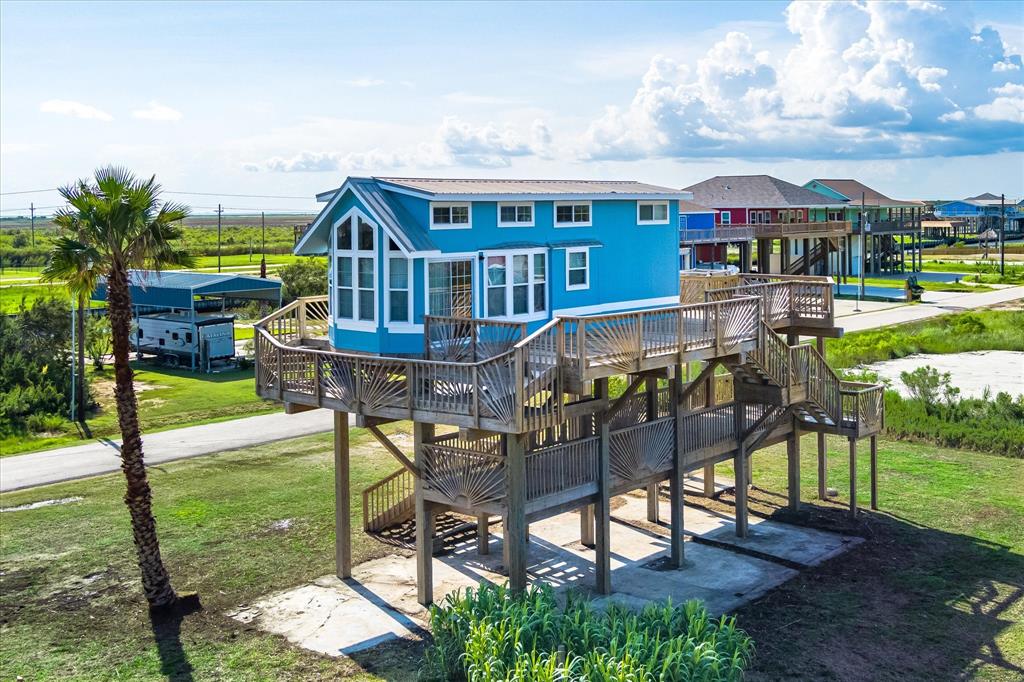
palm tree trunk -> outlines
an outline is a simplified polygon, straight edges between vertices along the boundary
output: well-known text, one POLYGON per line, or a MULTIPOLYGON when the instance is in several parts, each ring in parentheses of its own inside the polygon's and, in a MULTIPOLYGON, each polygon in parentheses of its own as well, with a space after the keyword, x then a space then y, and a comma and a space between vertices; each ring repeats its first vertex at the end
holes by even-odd
POLYGON ((82 426, 86 423, 85 411, 88 392, 86 388, 85 375, 85 311, 84 306, 87 302, 86 295, 78 295, 77 326, 77 363, 79 380, 76 387, 77 417, 82 426))
POLYGON ((132 528, 145 595, 151 607, 160 608, 172 606, 178 600, 161 558, 155 520, 152 511, 151 491, 144 465, 141 433, 138 420, 138 405, 133 383, 133 372, 130 366, 131 303, 126 270, 115 265, 111 270, 108 280, 108 312, 111 324, 115 375, 115 394, 119 425, 122 437, 121 460, 127 486, 124 500, 130 512, 132 528))

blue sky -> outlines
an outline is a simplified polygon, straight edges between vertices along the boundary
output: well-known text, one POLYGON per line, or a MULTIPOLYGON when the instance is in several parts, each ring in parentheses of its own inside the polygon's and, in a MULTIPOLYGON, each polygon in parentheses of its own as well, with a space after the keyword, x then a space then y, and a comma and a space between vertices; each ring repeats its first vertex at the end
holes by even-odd
MULTIPOLYGON (((768 173, 799 183, 814 177, 856 177, 890 195, 905 198, 958 197, 988 191, 1024 195, 1024 3, 637 3, 519 4, 27 3, 0 3, 0 182, 4 193, 54 187, 112 161, 158 176, 168 190, 309 197, 352 174, 531 177, 600 177, 634 179, 681 187, 717 174, 768 173)), ((316 206, 310 199, 224 198, 225 205, 241 209, 304 209, 316 206)), ((33 201, 40 207, 57 203, 54 194, 0 196, 5 216, 33 201)), ((200 211, 218 198, 185 196, 200 211)))

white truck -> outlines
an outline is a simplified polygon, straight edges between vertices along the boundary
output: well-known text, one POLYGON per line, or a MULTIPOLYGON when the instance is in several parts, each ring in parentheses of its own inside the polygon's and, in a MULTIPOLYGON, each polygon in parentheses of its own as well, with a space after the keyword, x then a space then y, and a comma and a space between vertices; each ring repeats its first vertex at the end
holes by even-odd
POLYGON ((191 316, 174 314, 150 314, 137 317, 137 327, 133 340, 133 348, 137 353, 155 355, 170 366, 184 366, 209 372, 211 363, 216 360, 230 359, 235 356, 234 333, 234 316, 191 316))

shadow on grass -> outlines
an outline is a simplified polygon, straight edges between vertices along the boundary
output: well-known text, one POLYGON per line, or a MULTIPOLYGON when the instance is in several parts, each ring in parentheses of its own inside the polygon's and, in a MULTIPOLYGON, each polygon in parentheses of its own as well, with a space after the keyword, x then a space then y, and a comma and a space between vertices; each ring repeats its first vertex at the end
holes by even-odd
MULTIPOLYGON (((756 640, 757 653, 748 679, 778 679, 782 678, 864 680, 889 679, 960 679, 982 675, 999 679, 1024 679, 1024 664, 1016 650, 1008 656, 998 642, 1024 615, 1024 557, 1005 545, 970 536, 930 528, 892 514, 862 510, 856 519, 850 517, 847 506, 827 501, 803 505, 798 512, 788 511, 776 496, 755 488, 750 492, 751 514, 787 523, 865 537, 867 541, 839 557, 812 568, 739 610, 738 623, 756 640)), ((695 505, 732 511, 732 493, 718 501, 694 500, 695 505)))
POLYGON ((150 610, 150 621, 160 661, 162 674, 174 682, 191 682, 193 678, 193 668, 188 659, 181 641, 181 625, 186 617, 202 610, 198 595, 186 595, 181 597, 175 607, 166 611, 150 610))

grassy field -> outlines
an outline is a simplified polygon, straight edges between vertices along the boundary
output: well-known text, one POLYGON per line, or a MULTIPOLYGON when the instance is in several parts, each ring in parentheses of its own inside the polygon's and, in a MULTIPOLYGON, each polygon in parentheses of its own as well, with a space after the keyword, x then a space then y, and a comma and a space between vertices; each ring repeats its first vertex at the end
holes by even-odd
MULTIPOLYGON (((9 679, 161 679, 278 680, 324 678, 415 680, 421 648, 398 644, 349 660, 327 660, 226 618, 225 611, 274 591, 306 582, 333 571, 333 481, 329 434, 164 465, 150 470, 163 552, 178 590, 198 592, 205 609, 168 625, 150 624, 138 585, 119 474, 0 496, 3 508, 49 499, 81 497, 71 504, 4 513, 4 533, 0 534, 0 668, 9 679), (292 520, 287 530, 275 530, 274 521, 292 520)), ((868 542, 832 562, 806 572, 739 612, 739 625, 755 636, 757 651, 749 679, 950 679, 965 674, 993 680, 1016 680, 1024 659, 1024 542, 1018 528, 1024 512, 1024 461, 887 441, 880 444, 880 490, 883 514, 867 514, 852 527, 845 519, 845 441, 830 440, 829 483, 840 491, 839 497, 790 516, 781 511, 786 474, 784 448, 778 445, 754 455, 754 513, 778 513, 791 521, 864 534, 868 542)), ((353 432, 352 487, 356 491, 396 468, 396 462, 357 428, 353 432)), ((357 532, 353 549, 357 562, 398 551, 357 532)), ((814 440, 808 435, 803 442, 802 477, 805 502, 814 489, 814 440)), ((687 498, 731 515, 729 495, 718 502, 687 498)), ((866 448, 861 449, 859 482, 867 490, 866 448)), ((361 528, 359 504, 353 505, 353 528, 361 528)))
MULTIPOLYGON (((261 256, 258 252, 251 257, 247 254, 225 255, 221 257, 221 267, 235 267, 244 266, 259 270, 261 256)), ((292 263, 302 257, 291 254, 266 254, 267 265, 282 265, 292 263)), ((205 270, 217 267, 217 255, 205 255, 196 257, 195 268, 205 270)))
MULTIPOLYGON (((927 291, 944 292, 971 292, 976 293, 992 291, 992 287, 982 284, 972 285, 956 282, 938 282, 918 280, 918 284, 927 291)), ((865 285, 869 286, 904 289, 906 279, 876 278, 865 278, 865 285)), ((856 278, 851 278, 855 283, 860 281, 856 278)), ((907 273, 908 277, 913 273, 907 273)))
MULTIPOLYGON (((256 397, 252 370, 233 370, 218 374, 195 374, 186 370, 177 370, 144 363, 132 363, 135 368, 141 425, 144 433, 271 412, 280 408, 275 404, 256 397)), ((91 373, 93 394, 100 403, 100 410, 87 420, 92 438, 119 437, 113 398, 113 370, 109 368, 101 374, 91 373)), ((0 441, 0 452, 3 456, 80 443, 81 436, 74 424, 68 423, 62 432, 30 436, 13 434, 0 441)))

